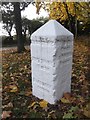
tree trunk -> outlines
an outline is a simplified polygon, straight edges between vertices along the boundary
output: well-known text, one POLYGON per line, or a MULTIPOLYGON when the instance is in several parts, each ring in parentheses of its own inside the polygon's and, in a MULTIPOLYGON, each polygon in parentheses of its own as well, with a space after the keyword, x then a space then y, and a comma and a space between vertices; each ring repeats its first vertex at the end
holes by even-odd
POLYGON ((11 32, 8 32, 10 40, 11 45, 13 42, 13 35, 12 37, 11 32))
POLYGON ((67 3, 63 2, 63 3, 65 7, 66 12, 68 17, 69 26, 69 30, 72 31, 72 25, 71 20, 71 16, 68 11, 68 8, 67 3))
POLYGON ((24 44, 26 41, 26 28, 23 35, 24 39, 24 44))
POLYGON ((75 20, 75 40, 77 37, 77 17, 75 20))
POLYGON ((17 36, 18 46, 17 50, 19 51, 17 52, 21 52, 25 50, 24 45, 24 41, 22 33, 22 26, 21 17, 20 4, 19 2, 14 2, 14 8, 15 22, 16 30, 17 36))
POLYGON ((12 35, 11 37, 11 32, 8 32, 8 34, 10 37, 11 39, 12 35))
POLYGON ((77 2, 75 3, 74 4, 75 16, 75 40, 77 37, 77 19, 76 8, 77 2))

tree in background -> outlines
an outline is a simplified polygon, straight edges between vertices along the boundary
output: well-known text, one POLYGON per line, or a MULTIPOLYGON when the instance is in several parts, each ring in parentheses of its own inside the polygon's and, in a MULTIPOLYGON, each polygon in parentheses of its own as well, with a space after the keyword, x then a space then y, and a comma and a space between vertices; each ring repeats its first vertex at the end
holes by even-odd
MULTIPOLYGON (((33 19, 33 20, 28 20, 27 18, 22 18, 22 31, 23 31, 23 36, 24 36, 24 38, 26 39, 26 34, 27 32, 29 33, 29 37, 31 36, 31 34, 48 21, 48 18, 39 17, 41 18, 33 19)), ((29 38, 30 39, 30 38, 29 38)))
POLYGON ((12 28, 14 24, 14 18, 13 11, 13 7, 11 3, 2 3, 2 7, 3 5, 1 12, 2 10, 2 20, 4 25, 3 26, 3 27, 8 33, 10 41, 13 41, 13 36, 11 34, 12 28))
POLYGON ((36 8, 37 6, 37 11, 38 15, 41 7, 42 7, 46 9, 49 13, 49 18, 51 19, 55 19, 61 23, 66 27, 77 36, 77 30, 78 30, 77 28, 81 21, 84 25, 90 24, 90 2, 50 2, 43 4, 43 2, 38 2, 38 0, 36 0, 37 1, 36 8), (45 5, 45 7, 42 6, 45 5))
POLYGON ((27 31, 29 34, 28 30, 29 32, 28 27, 28 26, 30 22, 31 21, 26 18, 24 16, 22 19, 22 32, 24 39, 24 44, 27 38, 26 37, 27 31))
POLYGON ((18 52, 21 52, 25 50, 24 45, 24 40, 22 34, 22 24, 21 17, 20 4, 19 2, 12 3, 14 4, 14 12, 15 22, 15 26, 17 35, 18 47, 18 52))
POLYGON ((25 8, 26 7, 31 3, 33 2, 25 2, 27 3, 24 2, 20 4, 19 2, 15 2, 13 3, 14 5, 14 9, 15 23, 16 29, 18 44, 18 52, 21 52, 25 50, 24 43, 24 39, 26 38, 23 37, 22 30, 22 25, 21 14, 21 10, 24 10, 25 8))
MULTIPOLYGON (((47 21, 49 20, 46 18, 40 17, 42 18, 37 19, 29 20, 26 18, 22 18, 21 20, 21 11, 25 9, 25 7, 26 7, 31 3, 35 5, 35 2, 21 2, 23 3, 15 2, 10 3, 8 2, 3 2, 2 5, 2 12, 3 20, 2 18, 4 25, 4 29, 6 29, 9 35, 10 36, 11 36, 12 27, 14 26, 16 30, 17 35, 18 51, 18 52, 23 51, 25 50, 24 45, 24 44, 26 40, 26 33, 28 30, 29 36, 29 38, 31 34, 41 26, 47 21)), ((9 43, 11 43, 11 40, 9 36, 9 43)), ((6 39, 8 44, 8 41, 6 38, 5 41, 6 39)))
POLYGON ((22 24, 21 15, 21 11, 25 9, 25 7, 26 7, 31 3, 33 2, 20 2, 22 3, 17 2, 13 2, 11 3, 7 2, 3 2, 2 5, 2 11, 4 18, 3 20, 2 18, 4 24, 5 23, 7 25, 7 29, 5 30, 9 30, 11 32, 13 24, 12 26, 11 22, 12 24, 11 20, 12 22, 12 15, 13 17, 13 22, 15 25, 16 32, 17 36, 17 42, 18 40, 17 44, 18 42, 17 46, 18 50, 17 48, 18 52, 21 52, 25 50, 24 45, 24 39, 22 33, 22 24), (6 9, 7 7, 9 10, 6 11, 5 7, 6 9), (9 8, 11 8, 12 6, 12 9, 10 9, 9 8), (8 26, 7 24, 8 22, 8 26))
POLYGON ((89 3, 83 2, 54 2, 51 4, 49 4, 49 9, 50 13, 49 16, 50 14, 50 19, 55 19, 61 22, 62 23, 66 23, 66 25, 69 29, 69 30, 75 34, 76 36, 77 34, 77 25, 78 23, 76 22, 80 22, 87 23, 88 21, 88 19, 90 15, 90 8, 89 3))

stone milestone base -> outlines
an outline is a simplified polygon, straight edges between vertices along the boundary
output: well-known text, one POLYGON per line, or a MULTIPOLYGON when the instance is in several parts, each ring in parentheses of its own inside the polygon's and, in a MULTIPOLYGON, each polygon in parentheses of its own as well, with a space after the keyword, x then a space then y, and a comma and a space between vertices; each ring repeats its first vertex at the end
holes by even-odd
POLYGON ((32 70, 32 91, 35 96, 41 99, 43 99, 47 101, 51 104, 53 104, 62 97, 64 92, 70 92, 71 90, 71 78, 72 60, 73 42, 73 35, 67 30, 57 22, 54 20, 50 20, 50 21, 40 28, 34 33, 32 34, 31 39, 31 54, 32 64, 31 62, 32 70), (50 30, 50 25, 53 28, 51 29, 50 30), (51 33, 52 30, 52 35, 51 33))

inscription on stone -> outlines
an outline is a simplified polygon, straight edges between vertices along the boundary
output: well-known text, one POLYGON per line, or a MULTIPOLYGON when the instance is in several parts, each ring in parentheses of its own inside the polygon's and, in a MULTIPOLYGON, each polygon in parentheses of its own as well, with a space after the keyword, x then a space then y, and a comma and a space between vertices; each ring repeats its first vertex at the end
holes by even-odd
POLYGON ((31 62, 32 70, 32 91, 35 96, 41 99, 43 99, 47 101, 52 104, 53 104, 62 97, 64 92, 70 92, 71 88, 71 76, 72 62, 73 44, 73 34, 56 21, 54 20, 50 20, 44 25, 36 31, 31 35, 31 54, 32 64, 31 62))

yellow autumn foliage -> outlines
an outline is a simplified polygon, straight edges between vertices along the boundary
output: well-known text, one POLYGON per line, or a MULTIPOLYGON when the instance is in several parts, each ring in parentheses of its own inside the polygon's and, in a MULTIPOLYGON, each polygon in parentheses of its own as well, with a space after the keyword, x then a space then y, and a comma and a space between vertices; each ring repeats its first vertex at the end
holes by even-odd
POLYGON ((48 9, 49 14, 49 18, 51 19, 55 19, 61 21, 61 22, 63 21, 70 20, 70 18, 71 16, 77 18, 77 20, 81 21, 86 22, 90 21, 89 17, 90 13, 90 7, 88 2, 70 2, 67 0, 65 1, 67 2, 61 2, 61 0, 55 1, 57 2, 53 1, 54 2, 49 1, 46 3, 47 2, 43 2, 40 0, 35 0, 36 2, 37 13, 39 13, 41 7, 44 5, 44 7, 47 11, 48 9))
POLYGON ((37 102, 33 102, 28 108, 29 108, 33 107, 36 103, 37 102))
POLYGON ((43 100, 39 102, 40 107, 45 108, 47 107, 48 102, 44 100, 43 100))
POLYGON ((50 19, 54 19, 62 21, 64 21, 68 19, 70 19, 69 16, 69 15, 73 17, 74 17, 78 18, 76 19, 80 21, 85 21, 86 19, 86 22, 88 17, 89 19, 89 14, 90 8, 88 4, 89 3, 82 2, 78 3, 74 2, 54 2, 50 4, 49 5, 49 13, 50 19))

